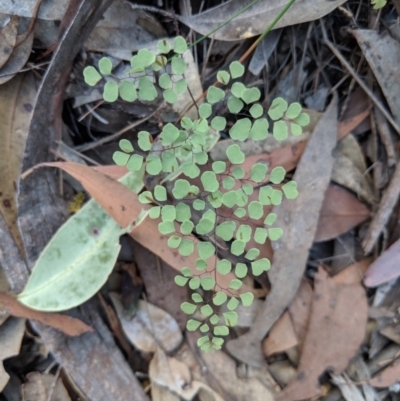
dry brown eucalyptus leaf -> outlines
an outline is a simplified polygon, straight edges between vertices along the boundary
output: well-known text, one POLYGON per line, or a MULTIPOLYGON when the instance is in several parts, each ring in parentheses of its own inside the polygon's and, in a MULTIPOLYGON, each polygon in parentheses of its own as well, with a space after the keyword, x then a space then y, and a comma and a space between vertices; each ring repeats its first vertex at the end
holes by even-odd
POLYGON ((320 269, 313 280, 315 286, 310 321, 303 348, 296 378, 283 391, 277 399, 283 401, 291 401, 307 399, 320 395, 321 391, 319 380, 320 375, 327 369, 337 374, 343 371, 360 346, 364 338, 368 312, 368 305, 365 291, 361 284, 336 285, 324 270, 320 269))

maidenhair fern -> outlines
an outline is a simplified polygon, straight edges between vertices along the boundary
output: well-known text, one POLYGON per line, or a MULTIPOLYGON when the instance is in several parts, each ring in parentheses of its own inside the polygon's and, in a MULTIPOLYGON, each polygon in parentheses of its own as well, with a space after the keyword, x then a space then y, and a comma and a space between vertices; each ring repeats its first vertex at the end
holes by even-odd
MULTIPOLYGON (((282 229, 274 225, 277 217, 274 213, 265 214, 265 206, 281 204, 283 198, 295 199, 298 195, 296 182, 284 180, 286 173, 283 167, 276 167, 269 171, 268 166, 262 163, 255 163, 247 174, 241 166, 246 159, 240 144, 250 138, 255 141, 264 140, 268 137, 271 123, 273 137, 280 142, 290 135, 300 135, 303 127, 309 123, 309 116, 303 112, 299 103, 288 104, 283 98, 275 98, 266 114, 260 102, 261 93, 258 88, 248 88, 238 80, 244 75, 245 67, 236 60, 229 65, 228 71, 219 71, 217 75, 218 85, 208 88, 206 101, 198 107, 198 120, 183 117, 178 125, 167 123, 155 141, 147 130, 138 132, 138 150, 126 138, 119 142, 120 150, 114 153, 113 159, 117 165, 125 166, 131 171, 138 171, 144 166, 149 175, 156 176, 163 173, 170 179, 175 178, 169 192, 165 185, 156 185, 153 190, 146 190, 139 195, 141 203, 154 205, 149 210, 150 218, 157 219, 159 232, 168 237, 168 246, 184 257, 190 256, 197 250, 198 256, 194 267, 182 267, 181 274, 174 279, 178 286, 188 285, 192 291, 191 302, 184 302, 181 306, 182 311, 191 316, 187 323, 187 330, 192 331, 199 330, 203 335, 197 342, 202 350, 220 349, 224 341, 223 337, 229 334, 229 328, 237 325, 238 317, 236 309, 239 305, 250 306, 254 298, 251 292, 241 293, 242 281, 249 272, 256 277, 269 270, 271 263, 267 258, 260 257, 260 249, 247 247, 250 240, 262 246, 268 238, 273 242, 283 236, 282 229), (227 161, 210 161, 207 152, 212 131, 228 131, 231 139, 238 142, 226 147, 227 161), (235 122, 228 130, 228 123, 225 117, 214 115, 213 107, 222 102, 234 116, 235 122), (217 249, 223 242, 228 244, 232 258, 216 259, 217 249), (219 283, 217 273, 223 276, 233 272, 234 276, 226 288, 219 283), (246 223, 252 222, 262 222, 262 228, 246 223), (257 197, 252 196, 255 188, 259 188, 257 197), (196 235, 202 241, 193 241, 196 235), (234 257, 241 261, 233 264, 234 257)), ((84 71, 85 80, 90 86, 105 80, 103 96, 106 101, 116 101, 119 95, 124 101, 154 101, 160 92, 167 103, 174 103, 180 94, 188 89, 183 75, 187 67, 182 55, 188 48, 183 37, 176 37, 172 45, 166 40, 159 41, 156 53, 142 48, 131 60, 131 71, 128 77, 121 79, 112 77, 112 61, 105 57, 98 62, 98 70, 93 67, 86 67, 84 71)))

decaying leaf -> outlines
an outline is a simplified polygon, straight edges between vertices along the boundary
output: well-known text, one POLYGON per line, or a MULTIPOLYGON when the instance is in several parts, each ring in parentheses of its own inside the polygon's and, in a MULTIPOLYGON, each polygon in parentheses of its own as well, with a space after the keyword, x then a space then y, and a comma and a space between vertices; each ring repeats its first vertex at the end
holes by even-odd
POLYGON ((199 364, 191 350, 184 344, 173 358, 166 355, 164 351, 158 348, 149 366, 149 376, 151 381, 152 395, 152 400, 167 401, 173 401, 184 400, 189 401, 195 398, 196 394, 200 401, 223 401, 224 399, 208 385, 203 373, 199 368, 199 364))
POLYGON ((372 262, 367 271, 365 276, 364 283, 367 287, 375 287, 379 285, 389 281, 399 276, 400 274, 399 264, 400 262, 400 240, 398 240, 393 244, 385 251, 373 262, 372 262))
MULTIPOLYGON (((214 38, 218 40, 236 40, 250 37, 261 34, 271 23, 287 4, 287 0, 266 0, 258 2, 233 20, 215 32, 214 38)), ((251 2, 250 0, 230 0, 230 1, 199 14, 185 17, 180 17, 180 20, 194 30, 202 34, 206 34, 220 25, 251 2)), ((347 0, 336 0, 327 2, 325 1, 308 0, 300 2, 295 2, 289 10, 274 27, 275 29, 318 19, 327 14, 345 2, 347 0)))
POLYGON ((45 401, 71 401, 67 391, 64 386, 61 379, 50 374, 44 374, 37 372, 32 372, 27 375, 29 381, 22 385, 22 395, 24 400, 45 401))
POLYGON ((19 18, 15 16, 11 16, 3 14, 0 14, 0 68, 4 65, 9 58, 11 54, 16 43, 18 31, 19 22, 19 18))
POLYGON ((19 74, 18 76, 1 86, 0 93, 0 172, 0 210, 13 237, 20 251, 23 252, 23 246, 17 223, 17 193, 19 182, 19 178, 28 130, 29 126, 36 94, 36 83, 33 74, 19 74))
POLYGON ((400 73, 397 67, 400 63, 400 43, 393 38, 387 32, 381 35, 374 30, 352 30, 351 32, 357 40, 359 45, 381 88, 391 109, 395 121, 399 124, 400 120, 400 116, 398 111, 400 108, 400 101, 398 95, 400 91, 400 73))
POLYGON ((395 362, 376 375, 370 380, 369 379, 369 384, 375 387, 382 388, 386 388, 400 381, 400 360, 393 361, 395 362))
POLYGON ((269 273, 272 289, 268 295, 249 332, 235 340, 229 341, 227 345, 229 352, 239 359, 255 366, 263 366, 264 362, 260 349, 261 341, 292 300, 296 293, 301 281, 310 249, 315 235, 318 219, 318 214, 322 205, 326 190, 329 185, 333 163, 332 151, 336 143, 337 133, 337 99, 334 95, 332 102, 317 124, 297 168, 294 178, 298 186, 299 195, 297 199, 288 201, 284 200, 281 206, 275 208, 278 216, 277 225, 282 227, 285 234, 281 240, 276 241, 274 248, 274 257, 272 267, 269 273))
POLYGON ((125 334, 131 343, 140 350, 147 352, 156 352, 158 346, 162 346, 165 351, 170 352, 176 349, 182 341, 182 334, 176 321, 165 311, 143 300, 139 300, 138 308, 134 317, 130 320, 124 314, 122 303, 116 294, 110 294, 112 301, 122 325, 125 334))
POLYGON ((190 289, 186 286, 182 287, 176 285, 174 279, 177 273, 177 271, 169 266, 160 258, 135 241, 132 241, 132 251, 135 256, 135 261, 146 290, 146 300, 152 304, 162 308, 172 316, 178 323, 182 330, 184 330, 189 316, 181 310, 180 305, 185 301, 189 300, 190 289))
POLYGON ((283 352, 293 347, 298 345, 298 343, 290 315, 288 312, 285 312, 277 321, 272 327, 268 336, 263 342, 263 350, 265 355, 269 356, 275 353, 283 352))
POLYGON ((303 279, 295 296, 293 300, 288 307, 288 311, 290 315, 300 350, 302 349, 307 331, 309 323, 309 318, 311 313, 312 299, 313 292, 310 283, 305 279, 303 279))
POLYGON ((364 221, 370 216, 370 212, 367 207, 348 191, 336 185, 331 184, 326 191, 325 198, 321 209, 316 233, 314 241, 324 241, 332 239, 348 231, 359 224, 364 221))
POLYGON ((18 34, 16 38, 16 43, 19 44, 15 46, 10 56, 0 69, 0 85, 10 80, 20 71, 27 61, 31 53, 33 42, 34 36, 33 31, 29 30, 30 21, 25 19, 20 19, 20 22, 18 26, 18 34))
POLYGON ((305 340, 296 379, 289 384, 278 397, 279 400, 290 401, 301 400, 318 396, 321 392, 318 378, 327 369, 337 374, 342 372, 356 352, 364 339, 368 310, 368 305, 365 292, 361 284, 341 285, 335 285, 324 270, 320 269, 314 279, 315 289, 309 327, 305 340))
MULTIPOLYGON (((6 14, 14 15, 31 18, 35 16, 38 2, 37 0, 18 0, 12 1, 4 0, 0 0, 0 12, 6 14)), ((68 0, 57 0, 56 4, 50 1, 42 1, 43 5, 41 3, 38 14, 38 18, 44 19, 55 20, 61 20, 65 12, 68 4, 68 0)))
POLYGON ((32 310, 23 305, 12 296, 4 293, 0 293, 0 305, 1 309, 6 311, 13 316, 37 321, 53 328, 70 336, 78 336, 84 333, 93 331, 92 328, 81 321, 72 317, 66 315, 55 313, 49 313, 32 310))
POLYGON ((213 379, 217 381, 219 385, 226 395, 223 399, 234 399, 237 401, 273 401, 273 396, 270 390, 266 387, 257 378, 242 378, 237 375, 236 362, 225 353, 221 351, 214 351, 202 355, 203 358, 209 373, 213 379))
POLYGON ((349 134, 339 141, 334 151, 334 155, 335 161, 332 173, 332 181, 345 187, 352 191, 371 205, 375 205, 375 199, 372 182, 370 178, 366 173, 367 169, 363 153, 361 150, 360 146, 354 136, 349 134))
POLYGON ((139 173, 131 173, 128 178, 127 186, 85 165, 71 162, 56 162, 52 163, 42 163, 34 168, 46 166, 53 167, 57 167, 63 170, 77 179, 105 211, 122 227, 126 228, 141 214, 142 209, 146 209, 146 205, 141 204, 134 192, 132 192, 130 183, 132 182, 136 189, 136 182, 137 176, 142 177, 139 173))
POLYGON ((20 350, 21 344, 25 330, 25 319, 22 319, 10 317, 1 325, 0 330, 0 345, 1 343, 0 352, 0 392, 3 390, 9 380, 9 375, 4 369, 2 361, 13 356, 18 355, 20 350))
POLYGON ((332 375, 332 381, 340 390, 342 394, 346 401, 366 401, 360 390, 353 381, 349 378, 347 374, 343 373, 342 375, 332 375))
POLYGON ((107 10, 102 18, 97 24, 86 41, 84 45, 87 50, 99 52, 105 52, 112 55, 120 56, 126 53, 130 60, 132 52, 146 46, 160 36, 156 33, 163 29, 159 22, 141 10, 137 10, 132 8, 129 2, 122 0, 115 0, 107 10))
POLYGON ((344 269, 339 272, 339 273, 332 277, 332 281, 336 284, 357 284, 362 282, 365 272, 373 261, 373 258, 369 257, 364 259, 363 259, 352 264, 348 266, 344 269))

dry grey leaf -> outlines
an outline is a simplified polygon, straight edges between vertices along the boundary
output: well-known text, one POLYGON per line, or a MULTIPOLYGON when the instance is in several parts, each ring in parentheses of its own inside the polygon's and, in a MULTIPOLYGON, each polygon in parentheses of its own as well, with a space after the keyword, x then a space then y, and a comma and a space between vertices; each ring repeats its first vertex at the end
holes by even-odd
POLYGON ((42 374, 38 372, 32 372, 27 375, 29 382, 22 385, 22 392, 23 400, 42 401, 71 401, 67 391, 64 386, 62 380, 50 374, 42 374))
POLYGON ((225 353, 221 351, 215 351, 205 354, 201 354, 211 376, 216 379, 223 390, 228 394, 236 401, 273 401, 273 394, 256 378, 241 378, 237 375, 236 368, 236 362, 225 353))
POLYGON ((400 259, 400 240, 397 240, 386 250, 376 259, 372 262, 367 271, 365 276, 364 283, 367 287, 375 287, 379 285, 387 282, 396 278, 400 275, 399 265, 400 259))
POLYGON ((0 328, 0 345, 1 343, 0 352, 0 392, 3 390, 9 379, 9 376, 4 369, 2 361, 6 359, 19 354, 20 349, 22 340, 25 330, 25 319, 16 318, 10 317, 4 322, 0 328))
POLYGON ((337 183, 349 189, 369 203, 371 205, 375 204, 375 199, 372 182, 368 174, 366 174, 367 168, 362 151, 357 141, 353 135, 349 134, 342 138, 338 143, 335 149, 334 154, 335 161, 332 173, 332 180, 337 183))
POLYGON ((400 122, 400 115, 398 111, 400 110, 400 101, 399 97, 400 89, 400 72, 398 67, 400 64, 400 43, 394 39, 387 33, 380 35, 374 30, 353 30, 351 32, 357 40, 360 47, 364 54, 366 59, 372 70, 385 96, 393 115, 394 120, 399 124, 400 122))
MULTIPOLYGON (((39 0, 0 0, 0 13, 12 15, 16 15, 22 17, 26 17, 30 18, 36 15, 36 9, 40 2, 39 0)), ((55 20, 61 20, 64 15, 68 5, 68 0, 43 0, 40 5, 38 16, 38 18, 42 19, 55 20)))
POLYGON ((29 31, 30 20, 25 19, 21 19, 18 28, 18 34, 16 38, 17 46, 15 46, 10 56, 1 68, 0 71, 0 85, 3 84, 11 79, 20 71, 27 61, 31 53, 34 36, 33 32, 29 31))
POLYGON ((11 55, 17 40, 19 22, 19 18, 15 16, 11 16, 3 14, 0 14, 0 68, 4 65, 11 55))
MULTIPOLYGON (((263 0, 255 4, 232 21, 214 33, 214 38, 218 40, 234 40, 246 38, 261 34, 271 23, 287 4, 288 0, 263 0)), ((204 35, 217 27, 224 22, 231 16, 238 12, 253 0, 231 0, 221 5, 212 8, 200 14, 190 16, 180 17, 180 20, 194 30, 204 35)), ((335 0, 331 1, 321 0, 301 0, 295 2, 289 10, 276 25, 275 29, 318 19, 327 14, 345 2, 347 0, 335 0)))
POLYGON ((166 312, 161 309, 142 300, 139 300, 138 309, 133 319, 129 320, 124 314, 122 303, 116 294, 110 294, 114 306, 116 310, 124 332, 127 337, 132 344, 139 349, 146 352, 155 352, 160 344, 167 352, 175 350, 179 346, 182 341, 182 334, 176 321, 166 312))
POLYGON ((348 376, 348 375, 344 373, 341 375, 332 375, 332 381, 340 390, 343 396, 346 401, 366 401, 361 392, 348 376))
POLYGON ((269 33, 261 42, 257 47, 251 59, 248 69, 253 75, 258 76, 266 65, 269 58, 275 49, 278 42, 281 36, 282 29, 278 29, 269 33))
POLYGON ((85 48, 92 51, 113 53, 117 55, 116 52, 123 51, 128 53, 130 61, 132 52, 146 46, 150 42, 157 38, 166 36, 166 32, 162 31, 157 34, 162 28, 158 21, 152 18, 142 10, 138 9, 133 9, 127 1, 121 0, 115 0, 105 13, 103 17, 98 23, 84 44, 85 48))
POLYGON ((37 93, 36 82, 33 74, 29 73, 27 74, 20 74, 12 80, 1 86, 0 95, 0 119, 1 123, 0 128, 0 186, 1 190, 0 195, 0 210, 15 241, 20 251, 23 252, 23 246, 17 223, 17 193, 19 185, 19 177, 24 153, 28 130, 37 93))
POLYGON ((308 257, 309 250, 313 242, 317 226, 319 212, 321 208, 330 179, 334 160, 332 156, 332 151, 336 143, 337 133, 337 96, 334 96, 330 105, 317 124, 298 165, 294 178, 298 185, 299 197, 295 200, 284 200, 280 206, 273 209, 278 214, 277 225, 283 228, 285 234, 282 239, 276 242, 274 248, 274 257, 269 276, 272 286, 272 290, 268 295, 249 332, 235 340, 228 341, 227 346, 230 353, 240 360, 254 366, 264 366, 264 361, 259 344, 292 300, 296 293, 301 281, 308 257))

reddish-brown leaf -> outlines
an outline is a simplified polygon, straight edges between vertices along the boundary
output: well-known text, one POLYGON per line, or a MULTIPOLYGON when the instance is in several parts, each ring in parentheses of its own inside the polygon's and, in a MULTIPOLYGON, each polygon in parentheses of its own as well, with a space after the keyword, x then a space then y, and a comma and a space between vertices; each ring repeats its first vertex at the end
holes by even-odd
POLYGON ((374 287, 393 279, 400 275, 400 240, 398 240, 393 244, 374 261, 369 267, 367 271, 365 276, 364 283, 367 287, 374 287))
POLYGON ((84 333, 91 332, 94 330, 90 327, 83 322, 75 318, 65 315, 57 313, 51 313, 36 311, 28 308, 17 301, 13 296, 0 292, 0 303, 1 309, 6 311, 14 316, 34 320, 63 332, 67 335, 72 336, 78 336, 84 333))
POLYGON ((368 306, 365 291, 360 284, 342 285, 336 285, 321 268, 315 276, 315 287, 309 327, 305 340, 298 370, 297 377, 279 395, 276 399, 284 401, 291 401, 307 399, 320 395, 321 391, 318 378, 327 369, 337 374, 341 373, 347 366, 351 359, 357 351, 364 338, 367 320, 368 306))
POLYGON ((302 349, 305 337, 308 329, 310 314, 311 313, 312 299, 313 292, 310 284, 307 280, 303 278, 300 285, 295 297, 289 306, 288 309, 296 335, 300 349, 302 349))
POLYGON ((148 208, 139 202, 137 195, 126 186, 104 174, 86 165, 70 162, 56 162, 52 163, 42 163, 35 168, 45 166, 56 167, 61 169, 71 175, 80 182, 95 200, 105 209, 107 213, 117 221, 122 227, 126 227, 134 221, 138 217, 142 210, 148 208))
POLYGON ((369 385, 380 388, 386 388, 400 381, 400 360, 396 360, 393 364, 386 368, 375 376, 369 381, 369 385))
POLYGON ((317 230, 314 241, 324 241, 335 238, 340 235, 348 231, 362 222, 370 216, 370 210, 352 194, 350 192, 339 186, 331 184, 327 189, 321 210, 318 222, 317 230))
POLYGON ((277 322, 273 326, 267 338, 263 341, 262 346, 264 355, 269 356, 275 353, 283 352, 299 344, 298 343, 290 315, 288 312, 285 312, 277 322))

